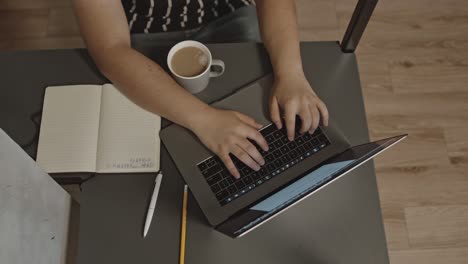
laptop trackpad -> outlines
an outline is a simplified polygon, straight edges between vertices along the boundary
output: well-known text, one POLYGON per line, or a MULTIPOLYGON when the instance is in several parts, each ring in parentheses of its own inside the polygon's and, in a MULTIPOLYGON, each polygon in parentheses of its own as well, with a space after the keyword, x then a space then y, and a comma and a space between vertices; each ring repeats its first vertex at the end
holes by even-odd
POLYGON ((212 104, 214 106, 218 108, 234 110, 242 113, 254 119, 261 124, 265 126, 271 122, 269 118, 269 100, 273 77, 270 75, 252 83, 252 84, 237 91, 233 94, 223 99, 212 104))

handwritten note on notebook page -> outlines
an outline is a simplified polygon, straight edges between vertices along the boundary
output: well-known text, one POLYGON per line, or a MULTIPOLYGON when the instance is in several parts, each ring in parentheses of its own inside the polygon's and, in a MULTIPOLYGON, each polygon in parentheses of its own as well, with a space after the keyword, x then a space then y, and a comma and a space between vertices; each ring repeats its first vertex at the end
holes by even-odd
POLYGON ((97 172, 151 172, 159 170, 160 141, 159 134, 161 123, 160 117, 144 110, 129 100, 123 95, 111 84, 105 84, 102 91, 101 112, 99 131, 97 162, 97 172))
POLYGON ((161 121, 160 117, 144 110, 126 98, 113 86, 108 83, 102 86, 90 85, 82 85, 51 87, 46 88, 37 159, 38 164, 49 173, 58 172, 154 172, 159 170, 160 143, 159 134, 161 121))

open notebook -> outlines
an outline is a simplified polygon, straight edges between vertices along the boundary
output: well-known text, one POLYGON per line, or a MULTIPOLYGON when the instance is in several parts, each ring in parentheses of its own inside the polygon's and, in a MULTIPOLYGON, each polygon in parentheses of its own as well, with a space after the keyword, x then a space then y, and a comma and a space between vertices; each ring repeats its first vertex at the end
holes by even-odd
POLYGON ((58 86, 46 88, 41 124, 37 157, 37 162, 47 173, 64 172, 102 172, 106 173, 133 172, 154 172, 159 170, 160 143, 159 134, 161 121, 160 117, 144 110, 126 98, 112 84, 101 85, 86 85, 58 86))

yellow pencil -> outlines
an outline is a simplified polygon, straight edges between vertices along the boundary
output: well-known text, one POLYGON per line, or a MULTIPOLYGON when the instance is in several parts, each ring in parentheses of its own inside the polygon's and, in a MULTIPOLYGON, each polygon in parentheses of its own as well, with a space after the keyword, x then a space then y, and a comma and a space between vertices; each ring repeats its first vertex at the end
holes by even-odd
POLYGON ((180 249, 180 259, 179 264, 184 264, 185 262, 185 251, 186 231, 186 227, 187 207, 188 191, 188 187, 186 184, 184 187, 183 202, 182 213, 181 230, 180 249))

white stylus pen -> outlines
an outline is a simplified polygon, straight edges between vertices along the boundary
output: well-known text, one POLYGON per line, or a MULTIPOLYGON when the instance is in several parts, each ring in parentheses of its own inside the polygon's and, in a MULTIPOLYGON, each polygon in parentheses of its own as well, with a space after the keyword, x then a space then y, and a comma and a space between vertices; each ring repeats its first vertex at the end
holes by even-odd
POLYGON ((159 172, 155 179, 155 185, 150 203, 147 213, 146 219, 144 227, 143 237, 145 237, 146 236, 148 231, 151 224, 155 209, 157 199, 158 199, 159 190, 161 185, 162 177, 162 172, 159 172))

